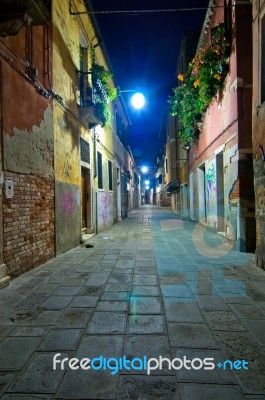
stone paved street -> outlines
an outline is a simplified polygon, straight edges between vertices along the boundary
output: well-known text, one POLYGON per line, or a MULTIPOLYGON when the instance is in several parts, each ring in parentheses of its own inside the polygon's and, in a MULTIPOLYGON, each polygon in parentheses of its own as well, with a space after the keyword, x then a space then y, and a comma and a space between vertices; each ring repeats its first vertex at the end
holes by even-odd
MULTIPOLYGON (((254 266, 254 255, 241 253, 232 250, 229 243, 224 243, 221 237, 206 230, 203 226, 184 219, 168 209, 148 206, 144 206, 132 212, 128 218, 90 240, 94 248, 87 248, 83 245, 13 280, 9 286, 0 291, 0 395, 3 400, 59 399, 176 400, 265 400, 265 273, 254 266), (161 370, 157 369, 147 376, 146 371, 125 369, 114 375, 109 369, 89 370, 53 369, 53 358, 56 353, 61 353, 60 359, 67 357, 85 358, 104 357, 149 358, 162 356, 171 360, 175 358, 213 358, 216 366, 213 370, 195 369, 169 369, 166 360, 161 370), (247 360, 249 369, 230 370, 229 366, 225 369, 219 364, 229 360, 247 360)), ((194 365, 199 366, 198 359, 194 365)))

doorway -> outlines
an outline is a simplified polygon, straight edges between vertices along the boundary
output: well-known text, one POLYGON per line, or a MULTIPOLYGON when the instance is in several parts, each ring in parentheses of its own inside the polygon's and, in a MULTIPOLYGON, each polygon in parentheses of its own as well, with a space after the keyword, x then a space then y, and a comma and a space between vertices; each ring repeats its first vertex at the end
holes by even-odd
POLYGON ((199 205, 199 211, 198 209, 199 215, 199 220, 202 224, 207 222, 207 215, 206 200, 205 181, 205 163, 198 168, 198 185, 199 205))
POLYGON ((81 196, 82 206, 82 231, 86 231, 84 232, 89 233, 91 232, 87 232, 91 229, 91 193, 90 174, 90 170, 82 167, 81 170, 81 192, 82 198, 81 196))
POLYGON ((217 186, 216 184, 217 192, 217 226, 218 232, 224 232, 225 228, 224 227, 224 177, 223 156, 223 152, 220 153, 216 155, 216 174, 217 186))

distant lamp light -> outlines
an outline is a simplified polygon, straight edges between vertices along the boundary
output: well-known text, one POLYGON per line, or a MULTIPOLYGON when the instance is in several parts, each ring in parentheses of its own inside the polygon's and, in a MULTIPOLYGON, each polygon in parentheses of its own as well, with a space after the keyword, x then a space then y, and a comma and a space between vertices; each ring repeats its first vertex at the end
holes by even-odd
POLYGON ((146 186, 145 189, 148 190, 150 189, 150 186, 146 186))
POLYGON ((145 182, 144 182, 146 186, 149 186, 150 185, 150 181, 149 180, 145 180, 145 182))
POLYGON ((144 166, 141 168, 141 172, 145 173, 148 172, 148 167, 146 166, 144 166))
POLYGON ((145 98, 143 94, 139 92, 135 93, 132 97, 131 102, 134 108, 139 109, 140 109, 144 106, 145 102, 145 98))

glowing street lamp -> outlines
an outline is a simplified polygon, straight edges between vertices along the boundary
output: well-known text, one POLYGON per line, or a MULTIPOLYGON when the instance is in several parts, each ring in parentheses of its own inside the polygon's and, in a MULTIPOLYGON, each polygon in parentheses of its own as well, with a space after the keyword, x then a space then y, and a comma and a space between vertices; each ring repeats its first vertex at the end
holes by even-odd
POLYGON ((149 186, 150 185, 150 181, 149 180, 145 180, 145 182, 144 182, 146 186, 149 186))
POLYGON ((148 172, 148 167, 147 166, 143 166, 142 168, 141 166, 141 172, 146 173, 148 172))
POLYGON ((135 91, 137 90, 132 89, 124 90, 120 90, 118 87, 118 93, 135 92, 131 98, 131 102, 132 106, 136 109, 142 109, 145 104, 145 96, 140 92, 135 91))
POLYGON ((135 93, 132 97, 131 102, 134 108, 139 109, 140 109, 144 106, 145 102, 145 98, 143 94, 139 92, 135 93))

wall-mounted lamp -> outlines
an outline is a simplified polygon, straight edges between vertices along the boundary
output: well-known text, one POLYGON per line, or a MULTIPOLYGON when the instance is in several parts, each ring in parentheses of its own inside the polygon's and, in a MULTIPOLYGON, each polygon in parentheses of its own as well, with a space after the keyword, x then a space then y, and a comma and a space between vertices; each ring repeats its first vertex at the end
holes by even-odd
POLYGON ((118 93, 125 93, 134 92, 134 93, 131 98, 131 102, 132 106, 136 109, 142 109, 145 104, 145 97, 142 93, 135 91, 137 90, 132 89, 124 90, 120 90, 118 87, 118 93))
POLYGON ((260 152, 262 157, 262 160, 265 161, 265 155, 264 150, 262 145, 259 145, 260 152))
POLYGON ((190 149, 190 143, 186 142, 188 143, 184 143, 183 148, 185 150, 189 151, 190 149))

